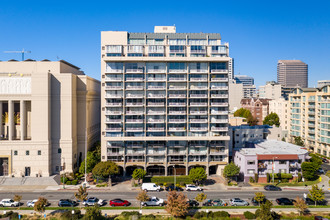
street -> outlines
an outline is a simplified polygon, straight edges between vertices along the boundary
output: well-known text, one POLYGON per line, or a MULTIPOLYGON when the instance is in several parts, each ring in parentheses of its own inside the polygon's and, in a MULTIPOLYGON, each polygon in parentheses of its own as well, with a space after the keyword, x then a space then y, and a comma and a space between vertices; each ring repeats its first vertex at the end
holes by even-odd
MULTIPOLYGON (((41 196, 49 200, 52 206, 57 206, 58 201, 61 199, 75 199, 74 195, 74 191, 52 191, 50 192, 14 192, 16 193, 8 192, 0 192, 0 199, 11 198, 16 194, 22 195, 22 200, 23 206, 26 206, 26 201, 36 199, 41 196)), ((136 197, 139 191, 113 192, 89 192, 89 196, 94 196, 100 199, 103 199, 107 201, 107 206, 109 206, 108 203, 111 199, 119 198, 130 201, 132 204, 132 206, 138 206, 138 201, 137 203, 136 197)), ((229 199, 237 197, 246 200, 250 203, 250 200, 254 195, 256 191, 242 191, 238 190, 236 191, 205 191, 208 199, 224 199, 227 203, 229 199)), ((304 193, 308 194, 308 190, 286 190, 282 191, 276 192, 263 191, 267 199, 273 201, 277 198, 284 197, 291 199, 295 199, 297 196, 302 197, 304 193)), ((148 192, 149 197, 154 196, 161 198, 166 199, 168 192, 148 192)), ((184 194, 190 199, 194 199, 199 192, 186 192, 185 190, 184 194)), ((325 196, 326 200, 330 201, 330 193, 326 191, 325 196)))

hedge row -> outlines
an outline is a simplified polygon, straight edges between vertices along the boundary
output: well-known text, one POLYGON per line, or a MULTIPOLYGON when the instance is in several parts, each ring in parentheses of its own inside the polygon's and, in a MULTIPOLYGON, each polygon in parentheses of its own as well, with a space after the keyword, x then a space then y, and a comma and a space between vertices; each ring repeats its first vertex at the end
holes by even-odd
MULTIPOLYGON (((174 177, 172 176, 154 176, 152 177, 151 178, 151 182, 156 183, 166 183, 170 184, 174 183, 174 177)), ((189 176, 176 176, 176 183, 192 184, 193 182, 190 178, 189 176)))
MULTIPOLYGON (((293 175, 289 173, 280 173, 282 174, 275 173, 274 178, 277 179, 292 179, 293 177, 293 175)), ((272 179, 272 175, 270 172, 270 176, 272 179)))

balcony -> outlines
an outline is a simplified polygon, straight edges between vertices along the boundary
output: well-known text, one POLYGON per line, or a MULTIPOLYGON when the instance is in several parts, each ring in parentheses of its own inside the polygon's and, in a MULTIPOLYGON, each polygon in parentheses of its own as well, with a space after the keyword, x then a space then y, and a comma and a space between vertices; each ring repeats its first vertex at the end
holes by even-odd
POLYGON ((190 106, 207 106, 208 105, 207 102, 192 102, 191 101, 190 106))
POLYGON ((191 110, 190 113, 192 115, 207 115, 207 111, 195 111, 191 110))
POLYGON ((206 54, 206 46, 190 46, 190 53, 193 54, 206 54))
POLYGON ((182 77, 169 77, 169 81, 186 81, 187 79, 188 78, 182 77))
POLYGON ((126 90, 143 90, 144 88, 144 86, 133 86, 127 85, 126 88, 126 90))
POLYGON ((228 94, 211 94, 211 97, 214 98, 228 98, 228 94))
POLYGON ((115 106, 117 107, 120 106, 118 107, 122 106, 122 103, 106 103, 105 106, 109 106, 111 107, 115 106))
POLYGON ((121 68, 122 69, 111 68, 113 69, 107 68, 106 73, 123 73, 123 69, 121 68))
POLYGON ((108 98, 121 98, 124 96, 120 94, 106 94, 105 97, 108 98))
POLYGON ((169 94, 169 98, 186 98, 186 94, 169 94))
POLYGON ((206 155, 207 154, 207 150, 205 149, 206 150, 202 149, 204 150, 189 150, 189 155, 206 155))
POLYGON ((126 73, 143 73, 144 72, 144 68, 139 68, 135 69, 126 69, 126 73))
POLYGON ((188 71, 185 69, 169 69, 169 73, 185 73, 188 71))
POLYGON ((122 130, 123 129, 119 127, 113 128, 114 127, 110 128, 107 128, 104 130, 108 131, 117 132, 121 132, 122 130))
POLYGON ((176 86, 170 85, 169 88, 169 90, 185 90, 188 88, 185 86, 176 86))
POLYGON ((144 155, 145 153, 145 151, 143 150, 127 150, 126 154, 129 155, 144 155))
POLYGON ((218 82, 228 82, 228 78, 216 77, 215 78, 211 78, 211 81, 218 82))
POLYGON ((215 155, 221 155, 225 154, 225 150, 215 149, 210 149, 210 154, 215 155))
POLYGON ((106 111, 106 114, 109 115, 120 115, 124 113, 121 111, 106 111))
POLYGON ((120 77, 106 77, 105 80, 105 82, 110 82, 121 81, 124 79, 120 77))
POLYGON ((191 82, 195 82, 206 81, 208 80, 207 77, 191 77, 190 80, 191 82))
POLYGON ((147 77, 148 81, 166 81, 166 78, 164 77, 148 77, 148 79, 147 77))
POLYGON ((126 106, 133 107, 141 107, 145 105, 141 102, 132 103, 130 102, 131 103, 126 103, 126 106))
POLYGON ((186 113, 186 111, 169 111, 169 115, 185 115, 186 113))
POLYGON ((211 121, 213 123, 228 123, 228 119, 216 119, 212 118, 211 121))
POLYGON ((122 151, 118 151, 120 152, 107 152, 107 156, 119 156, 124 154, 124 152, 122 151))
POLYGON ((209 96, 206 94, 190 94, 190 98, 206 98, 209 96))
POLYGON ((147 130, 151 132, 161 132, 165 131, 165 128, 163 127, 149 127, 147 130))
POLYGON ((128 124, 133 123, 142 123, 145 121, 142 119, 126 119, 126 123, 128 124))
POLYGON ((148 102, 148 107, 160 107, 165 106, 165 103, 164 102, 160 103, 162 102, 148 102))
POLYGON ((164 115, 165 113, 165 111, 157 111, 149 110, 148 113, 148 115, 164 115))
POLYGON ((190 88, 190 90, 207 90, 208 88, 208 86, 197 86, 191 85, 190 88))
POLYGON ((186 120, 184 119, 169 119, 169 123, 186 123, 186 120))
POLYGON ((224 69, 211 69, 211 73, 228 73, 228 70, 224 69))
POLYGON ((145 96, 142 94, 134 94, 128 93, 130 94, 126 94, 126 98, 142 98, 145 96))
POLYGON ((208 71, 208 69, 206 68, 204 69, 190 69, 190 71, 188 72, 193 73, 207 73, 208 71))
POLYGON ((120 123, 122 122, 122 119, 108 119, 107 118, 106 123, 117 123, 115 124, 120 123))
POLYGON ((144 130, 143 127, 126 127, 126 132, 142 132, 144 130))
POLYGON ((143 81, 143 77, 128 77, 127 76, 126 81, 143 81))
POLYGON ((168 150, 168 154, 173 155, 185 155, 186 154, 186 150, 168 150))
POLYGON ((148 93, 148 98, 165 98, 165 94, 158 94, 148 93))
POLYGON ((158 69, 154 68, 156 69, 148 68, 147 72, 150 73, 166 73, 166 69, 165 68, 163 69, 159 68, 161 69, 158 69))
POLYGON ((209 129, 206 127, 190 127, 190 131, 206 131, 209 129))
POLYGON ((190 123, 206 123, 209 121, 206 119, 190 119, 190 123))
POLYGON ((149 45, 148 48, 148 53, 150 57, 150 54, 160 54, 164 55, 165 51, 165 50, 164 46, 158 45, 149 45))
POLYGON ((128 46, 127 47, 127 53, 136 54, 143 54, 144 50, 143 52, 143 46, 141 45, 130 45, 128 46))
POLYGON ((126 115, 142 115, 145 113, 142 111, 128 111, 127 110, 126 115))
POLYGON ((182 106, 180 107, 186 106, 186 103, 184 102, 170 102, 169 101, 168 106, 180 106, 178 107, 182 106))
POLYGON ((121 86, 106 86, 105 89, 108 90, 120 90, 124 88, 121 86))
POLYGON ((315 112, 313 111, 309 111, 308 114, 311 115, 315 115, 315 112))
POLYGON ((148 121, 148 123, 164 123, 165 122, 164 119, 157 119, 149 118, 148 121))
POLYGON ((211 90, 228 90, 228 86, 216 86, 212 85, 211 88, 211 90))
POLYGON ((186 131, 185 127, 169 127, 168 130, 171 131, 186 131))
POLYGON ((228 127, 211 127, 211 131, 228 131, 228 127))
POLYGON ((165 150, 148 150, 147 154, 150 155, 165 155, 165 150))
POLYGON ((228 106, 228 103, 226 102, 211 102, 211 106, 220 107, 224 107, 228 106))
POLYGON ((148 88, 147 86, 148 90, 164 90, 167 88, 164 86, 148 86, 148 88))
POLYGON ((218 115, 227 115, 228 113, 228 111, 216 111, 212 110, 211 113, 211 114, 218 115))

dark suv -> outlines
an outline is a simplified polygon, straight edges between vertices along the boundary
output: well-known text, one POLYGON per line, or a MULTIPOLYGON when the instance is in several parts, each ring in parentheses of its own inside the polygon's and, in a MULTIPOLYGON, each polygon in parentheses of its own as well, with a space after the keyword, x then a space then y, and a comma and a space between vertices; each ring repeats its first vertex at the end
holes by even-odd
POLYGON ((173 190, 178 191, 183 191, 183 188, 174 186, 175 185, 170 185, 166 187, 165 190, 168 191, 175 191, 173 190))
POLYGON ((295 200, 286 198, 279 198, 277 199, 276 200, 277 204, 280 205, 293 205, 293 202, 295 202, 295 200))
POLYGON ((78 204, 78 203, 72 200, 68 199, 61 199, 60 201, 59 199, 58 206, 61 207, 70 207, 77 206, 78 204))
POLYGON ((265 188, 264 189, 267 191, 282 191, 281 188, 273 185, 267 185, 263 187, 265 188))
MULTIPOLYGON (((255 200, 255 198, 254 196, 251 200, 252 204, 255 206, 259 206, 259 202, 255 200)), ((267 199, 265 197, 261 202, 260 200, 260 204, 262 204, 266 203, 267 199)))

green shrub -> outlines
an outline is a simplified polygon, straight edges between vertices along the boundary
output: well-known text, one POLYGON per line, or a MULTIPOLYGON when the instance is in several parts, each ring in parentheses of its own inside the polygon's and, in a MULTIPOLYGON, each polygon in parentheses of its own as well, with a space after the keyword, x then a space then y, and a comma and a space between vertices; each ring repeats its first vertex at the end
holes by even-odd
MULTIPOLYGON (((169 184, 173 184, 174 182, 174 177, 172 176, 155 176, 151 177, 151 182, 156 183, 161 183, 165 184, 165 183, 169 184)), ((189 176, 177 176, 176 178, 176 182, 181 184, 182 183, 187 184, 191 184, 193 183, 189 176)))
POLYGON ((107 187, 107 184, 105 183, 101 183, 103 184, 97 184, 96 187, 107 187))
POLYGON ((76 179, 72 181, 72 185, 77 185, 78 184, 78 180, 76 179))
POLYGON ((258 183, 258 174, 256 172, 254 175, 255 179, 254 177, 256 183, 258 183))
POLYGON ((67 181, 66 183, 67 185, 71 185, 71 181, 67 181))
POLYGON ((249 182, 254 183, 255 181, 252 176, 251 178, 250 176, 249 181, 249 182))
POLYGON ((298 182, 301 182, 302 180, 302 174, 300 173, 298 173, 298 182))
POLYGON ((79 210, 74 210, 74 214, 72 214, 72 211, 65 211, 61 213, 60 218, 63 219, 69 219, 76 220, 81 219, 82 215, 81 216, 81 211, 79 210))
POLYGON ((199 211, 201 212, 196 212, 193 217, 196 219, 198 219, 203 218, 209 216, 207 215, 209 214, 204 211, 199 211))
MULTIPOLYGON (((292 179, 293 177, 293 175, 289 173, 284 173, 278 174, 280 173, 275 173, 274 178, 277 179, 292 179)), ((273 175, 272 174, 268 174, 270 175, 270 177, 271 179, 273 175)))
POLYGON ((218 212, 213 212, 211 217, 216 218, 225 218, 230 217, 230 214, 228 212, 224 211, 216 211, 218 212))
POLYGON ((267 178, 267 183, 269 183, 271 178, 270 179, 270 174, 268 173, 266 174, 267 178))
POLYGON ((121 217, 122 216, 126 219, 130 219, 131 216, 138 216, 139 218, 140 214, 138 211, 125 211, 121 213, 121 217))
POLYGON ((256 219, 256 218, 255 214, 249 211, 245 211, 244 213, 244 217, 247 219, 256 219))
POLYGON ((20 215, 18 213, 11 211, 7 211, 6 214, 2 214, 2 216, 0 213, 0 218, 17 219, 19 219, 18 215, 20 215))

